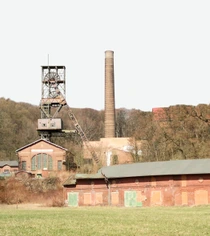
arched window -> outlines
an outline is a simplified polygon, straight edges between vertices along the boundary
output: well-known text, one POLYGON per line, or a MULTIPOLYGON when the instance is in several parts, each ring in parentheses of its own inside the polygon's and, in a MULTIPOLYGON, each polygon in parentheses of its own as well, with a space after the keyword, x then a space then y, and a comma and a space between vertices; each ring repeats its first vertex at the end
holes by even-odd
POLYGON ((52 157, 49 155, 45 153, 40 153, 32 157, 31 162, 31 170, 44 170, 42 169, 52 170, 53 168, 53 164, 52 157))

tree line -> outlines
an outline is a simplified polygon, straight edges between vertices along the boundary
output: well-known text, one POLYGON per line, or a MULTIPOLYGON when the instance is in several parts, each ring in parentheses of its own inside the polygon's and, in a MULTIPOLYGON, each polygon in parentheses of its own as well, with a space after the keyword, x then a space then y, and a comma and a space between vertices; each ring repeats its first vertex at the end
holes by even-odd
MULTIPOLYGON (((136 109, 128 109, 124 108, 116 109, 116 137, 130 137, 137 141, 142 140, 141 154, 132 154, 135 161, 158 161, 180 159, 210 158, 210 105, 206 104, 201 104, 197 106, 178 105, 158 110, 157 112, 146 112, 136 109)), ((17 160, 16 150, 40 138, 37 129, 37 123, 41 113, 39 106, 35 106, 24 102, 17 103, 9 99, 0 98, 0 160, 17 160)), ((99 111, 89 108, 72 108, 72 110, 89 140, 97 141, 104 136, 104 110, 99 111)), ((76 156, 82 156, 82 143, 80 137, 75 134, 62 137, 52 137, 51 141, 68 149, 76 156)), ((58 115, 63 121, 64 129, 70 130, 75 128, 68 116, 68 112, 65 108, 60 111, 58 115)))

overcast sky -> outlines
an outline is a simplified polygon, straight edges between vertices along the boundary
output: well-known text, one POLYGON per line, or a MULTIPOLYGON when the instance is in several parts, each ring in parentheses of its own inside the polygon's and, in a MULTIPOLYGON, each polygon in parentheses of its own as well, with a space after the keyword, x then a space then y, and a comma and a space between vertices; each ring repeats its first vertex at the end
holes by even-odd
POLYGON ((166 107, 177 104, 194 105, 210 103, 210 0, 178 0, 174 1, 168 0, 123 0, 90 0, 86 1, 80 0, 75 1, 69 0, 41 0, 32 1, 24 0, 9 0, 0 2, 0 64, 1 68, 0 79, 0 97, 8 98, 17 102, 24 102, 39 106, 41 98, 41 65, 48 65, 48 54, 50 65, 66 65, 66 99, 71 108, 92 108, 98 110, 104 110, 104 70, 105 50, 114 50, 115 88, 115 108, 139 109, 143 111, 150 111, 155 107, 166 107))

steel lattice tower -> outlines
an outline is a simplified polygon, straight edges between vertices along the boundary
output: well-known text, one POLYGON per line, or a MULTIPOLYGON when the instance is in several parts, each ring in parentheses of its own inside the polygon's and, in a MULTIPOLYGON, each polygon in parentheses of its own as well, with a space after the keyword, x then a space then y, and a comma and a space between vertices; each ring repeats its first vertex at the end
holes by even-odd
POLYGON ((49 140, 53 132, 62 132, 62 121, 60 118, 56 118, 57 113, 61 110, 62 107, 66 105, 66 70, 65 66, 41 66, 42 72, 41 76, 42 78, 41 85, 42 83, 41 94, 40 108, 41 112, 41 119, 38 120, 38 131, 41 137, 41 138, 49 140))

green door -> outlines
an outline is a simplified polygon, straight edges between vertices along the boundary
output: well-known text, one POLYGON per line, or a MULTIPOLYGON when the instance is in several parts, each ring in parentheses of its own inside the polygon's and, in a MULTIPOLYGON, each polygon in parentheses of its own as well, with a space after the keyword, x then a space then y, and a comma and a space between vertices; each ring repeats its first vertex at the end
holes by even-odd
POLYGON ((74 192, 70 192, 69 194, 68 192, 68 206, 77 207, 78 205, 78 193, 74 192))
POLYGON ((137 205, 137 196, 136 191, 125 191, 124 194, 124 206, 127 207, 136 207, 137 205))

